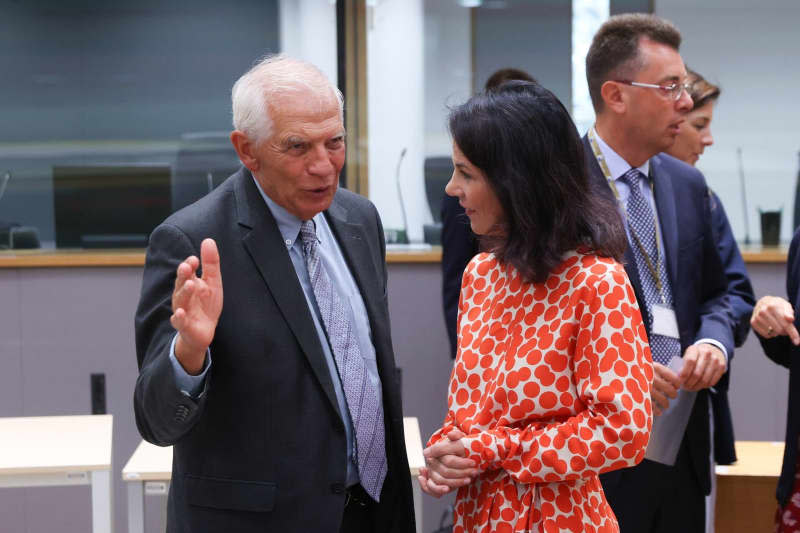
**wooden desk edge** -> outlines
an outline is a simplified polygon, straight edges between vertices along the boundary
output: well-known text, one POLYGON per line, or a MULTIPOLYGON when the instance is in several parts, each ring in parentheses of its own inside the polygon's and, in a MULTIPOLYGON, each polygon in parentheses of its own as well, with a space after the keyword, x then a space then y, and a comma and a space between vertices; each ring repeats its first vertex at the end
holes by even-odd
POLYGON ((162 482, 171 480, 171 470, 167 471, 157 472, 127 472, 123 471, 122 476, 123 481, 130 482, 141 481, 139 482, 157 481, 162 482))
POLYGON ((419 475, 419 469, 425 466, 421 436, 417 417, 404 417, 404 428, 407 457, 410 472, 414 476, 419 475))
MULTIPOLYGON (((25 251, 0 251, 0 268, 50 268, 73 267, 142 267, 145 262, 145 254, 143 250, 106 250, 96 251, 74 250, 29 250, 25 251)), ((785 246, 763 248, 754 246, 748 247, 742 246, 741 252, 745 262, 751 264, 786 263, 789 248, 785 246)), ((441 261, 442 254, 440 246, 426 251, 392 251, 386 253, 386 261, 390 264, 414 264, 437 263, 441 261)))
POLYGON ((782 245, 774 247, 746 246, 741 245, 740 250, 745 263, 786 263, 788 256, 788 246, 782 245))
MULTIPOLYGON (((89 251, 75 250, 71 251, 39 250, 29 251, 0 251, 0 268, 41 268, 86 267, 142 267, 145 263, 145 254, 143 250, 123 251, 119 250, 97 251, 89 251)), ((386 258, 387 263, 440 263, 442 251, 438 248, 427 251, 388 252, 386 258)))
POLYGON ((741 478, 765 481, 776 482, 780 474, 785 444, 781 441, 735 441, 736 451, 739 460, 731 465, 716 465, 715 474, 718 479, 741 478))

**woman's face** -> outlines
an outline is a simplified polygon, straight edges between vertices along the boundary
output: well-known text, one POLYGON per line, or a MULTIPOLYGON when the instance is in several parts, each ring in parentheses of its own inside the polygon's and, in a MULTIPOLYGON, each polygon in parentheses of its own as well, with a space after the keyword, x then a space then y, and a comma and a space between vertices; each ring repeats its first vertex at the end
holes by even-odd
POLYGON ((713 100, 700 107, 689 112, 686 116, 686 120, 680 124, 679 131, 674 144, 667 153, 691 165, 695 165, 705 148, 713 144, 713 138, 711 133, 710 126, 713 116, 713 100))
POLYGON ((503 211, 500 202, 492 189, 484 172, 469 161, 454 142, 453 147, 453 155, 454 173, 444 189, 447 194, 458 198, 460 204, 464 209, 470 220, 472 230, 475 234, 482 235, 500 230, 499 225, 503 219, 503 211))

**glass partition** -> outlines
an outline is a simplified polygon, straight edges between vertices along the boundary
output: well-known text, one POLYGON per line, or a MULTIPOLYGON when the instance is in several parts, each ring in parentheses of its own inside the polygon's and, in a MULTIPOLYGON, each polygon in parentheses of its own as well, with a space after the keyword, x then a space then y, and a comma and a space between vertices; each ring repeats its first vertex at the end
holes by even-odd
POLYGON ((171 212, 204 195, 240 166, 228 137, 231 130, 230 90, 236 79, 263 55, 283 51, 314 61, 336 81, 336 3, 328 0, 253 0, 226 2, 203 0, 146 0, 127 2, 39 0, 32 2, 0 0, 0 153, 0 247, 142 247, 151 228, 171 212), (298 39, 306 28, 313 37, 298 39))

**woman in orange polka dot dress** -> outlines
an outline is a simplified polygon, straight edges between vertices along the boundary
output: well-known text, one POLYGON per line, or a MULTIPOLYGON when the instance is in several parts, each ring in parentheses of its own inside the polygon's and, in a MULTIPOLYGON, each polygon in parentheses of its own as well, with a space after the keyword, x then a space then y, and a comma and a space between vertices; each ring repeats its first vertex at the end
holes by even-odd
POLYGON ((599 195, 590 194, 582 145, 567 111, 551 92, 532 82, 508 82, 495 91, 476 96, 450 113, 455 171, 445 191, 459 199, 485 251, 470 262, 463 277, 458 322, 458 352, 450 383, 447 414, 442 428, 432 436, 425 451, 426 465, 418 479, 424 492, 438 497, 457 488, 453 532, 614 532, 620 530, 597 477, 599 473, 635 465, 644 457, 652 421, 649 389, 653 374, 646 334, 633 290, 618 260, 627 244, 616 206, 599 195))

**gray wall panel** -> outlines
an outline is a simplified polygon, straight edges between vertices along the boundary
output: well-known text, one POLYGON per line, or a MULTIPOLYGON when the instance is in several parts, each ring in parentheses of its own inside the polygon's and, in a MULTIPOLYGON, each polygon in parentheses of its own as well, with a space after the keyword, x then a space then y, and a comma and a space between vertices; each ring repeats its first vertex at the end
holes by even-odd
POLYGON ((20 271, 14 270, 0 270, 0 416, 11 416, 22 412, 22 355, 20 335, 20 325, 19 306, 20 292, 18 280, 20 271))
MULTIPOLYGON (((452 367, 449 345, 445 329, 441 300, 441 272, 439 265, 417 264, 390 264, 389 269, 389 302, 394 351, 397 365, 403 369, 403 401, 404 415, 418 417, 423 445, 434 431, 441 427, 447 408, 447 388, 452 367)), ((454 500, 454 495, 438 500, 424 495, 425 500, 423 508, 425 532, 432 531, 446 508, 454 500)))
MULTIPOLYGON (((784 441, 788 395, 788 370, 774 363, 765 356, 755 335, 751 333, 742 347, 737 350, 731 366, 731 380, 729 397, 733 416, 735 435, 738 440, 769 440, 784 441)), ((748 269, 757 298, 768 294, 786 297, 785 280, 785 264, 749 264, 748 269)))
POLYGON ((3 527, 3 533, 25 533, 25 522, 24 518, 26 499, 26 489, 8 488, 0 488, 0 517, 2 517, 3 527))
MULTIPOLYGON (((25 506, 26 527, 23 531, 30 533, 50 532, 54 533, 63 532, 88 533, 92 531, 91 507, 91 490, 89 486, 74 486, 70 487, 42 487, 23 489, 26 495, 25 506)), ((115 531, 125 531, 120 529, 120 520, 117 516, 117 525, 115 531)))

